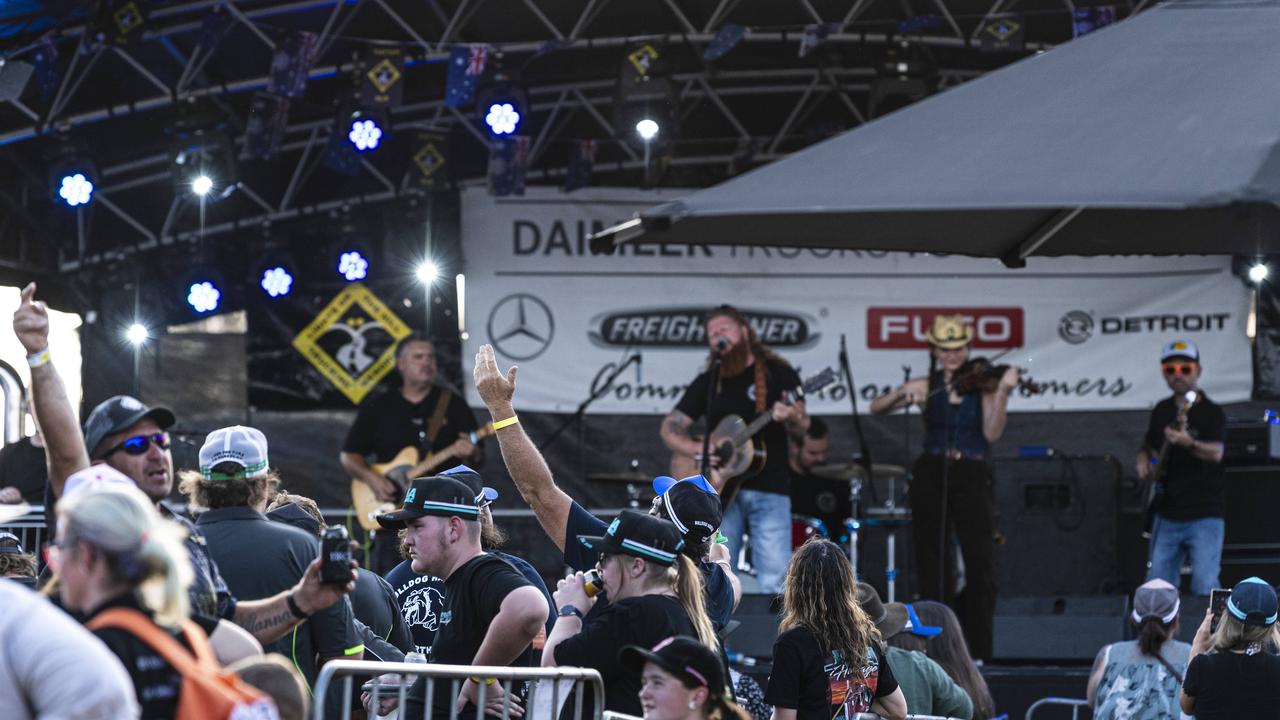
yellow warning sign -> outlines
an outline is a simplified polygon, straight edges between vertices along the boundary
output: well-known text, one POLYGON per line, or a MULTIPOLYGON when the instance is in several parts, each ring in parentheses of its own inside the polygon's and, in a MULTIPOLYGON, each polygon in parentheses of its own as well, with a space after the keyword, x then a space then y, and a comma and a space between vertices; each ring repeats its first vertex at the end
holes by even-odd
POLYGON ((404 322, 371 291, 360 283, 352 283, 338 293, 294 339, 292 345, 327 379, 354 404, 358 404, 395 365, 395 344, 411 332, 404 322))
POLYGON ((394 63, 387 59, 383 59, 368 71, 367 76, 369 80, 375 87, 379 93, 385 93, 400 79, 401 74, 394 63))
POLYGON ((632 64, 637 74, 642 77, 647 76, 652 68, 652 64, 658 59, 659 54, 655 48, 649 44, 645 44, 629 54, 628 59, 632 64))

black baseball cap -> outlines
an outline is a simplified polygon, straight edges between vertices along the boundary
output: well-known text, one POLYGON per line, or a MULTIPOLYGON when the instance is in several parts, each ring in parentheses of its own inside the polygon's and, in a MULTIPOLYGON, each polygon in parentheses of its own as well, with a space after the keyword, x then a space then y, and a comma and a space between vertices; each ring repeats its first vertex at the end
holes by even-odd
POLYGON ((176 418, 172 411, 163 407, 150 408, 132 396, 118 395, 106 400, 96 406, 85 421, 83 428, 86 447, 91 459, 101 459, 95 452, 106 436, 124 431, 145 418, 151 418, 163 431, 175 424, 176 418))
POLYGON ((1278 604, 1276 591, 1265 581, 1255 576, 1243 580, 1234 587, 1228 600, 1226 608, 1231 615, 1245 625, 1267 627, 1276 623, 1278 615, 1278 604))
POLYGON ((414 480, 406 494, 402 508, 393 512, 379 515, 375 518, 383 528, 397 530, 405 527, 408 520, 418 517, 431 516, 449 517, 456 516, 464 520, 479 521, 480 508, 476 501, 476 495, 465 482, 446 476, 434 476, 414 480))
POLYGON ((646 662, 657 665, 678 678, 688 687, 706 687, 713 697, 723 696, 725 685, 721 661, 718 655, 695 639, 685 636, 665 638, 650 649, 634 645, 627 645, 619 651, 619 660, 626 669, 639 676, 646 662))
POLYGON ((663 498, 666 514, 681 532, 684 539, 690 544, 705 542, 714 537, 722 521, 722 507, 720 498, 714 487, 700 474, 677 480, 668 476, 658 476, 653 481, 654 492, 663 498))
POLYGON ((607 529, 603 536, 591 536, 579 535, 578 540, 586 547, 599 553, 626 554, 670 567, 676 563, 677 555, 684 544, 680 531, 671 521, 632 510, 623 510, 607 529))

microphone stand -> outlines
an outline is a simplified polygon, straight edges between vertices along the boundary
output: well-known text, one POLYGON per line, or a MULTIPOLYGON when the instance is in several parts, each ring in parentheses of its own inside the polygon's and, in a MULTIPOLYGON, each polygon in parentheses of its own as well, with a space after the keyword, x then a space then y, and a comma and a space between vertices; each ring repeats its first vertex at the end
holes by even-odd
POLYGON ((573 414, 567 418, 537 447, 540 452, 544 452, 569 427, 584 417, 586 409, 593 403, 609 391, 618 377, 631 365, 640 361, 640 355, 638 352, 632 355, 611 373, 603 384, 579 405, 573 414))
POLYGON ((710 452, 710 436, 713 429, 710 424, 712 402, 714 401, 716 387, 719 382, 721 355, 723 348, 719 348, 713 353, 709 369, 709 381, 707 387, 707 392, 705 408, 703 415, 707 422, 702 441, 700 474, 710 482, 711 457, 710 452))
POLYGON ((872 473, 872 463, 871 452, 861 425, 856 393, 849 362, 845 335, 841 333, 840 344, 839 361, 846 384, 852 407, 852 417, 855 431, 858 437, 860 457, 857 462, 863 467, 866 477, 866 483, 870 488, 872 502, 878 505, 879 501, 878 494, 872 473))

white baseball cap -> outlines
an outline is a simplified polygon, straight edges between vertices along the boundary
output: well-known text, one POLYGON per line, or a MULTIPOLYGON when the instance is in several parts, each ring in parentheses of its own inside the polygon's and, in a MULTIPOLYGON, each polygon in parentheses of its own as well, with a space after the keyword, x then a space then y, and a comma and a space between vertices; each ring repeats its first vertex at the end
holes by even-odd
POLYGON ((96 491, 110 487, 122 486, 136 489, 136 484, 132 479, 107 464, 95 464, 71 474, 67 479, 64 486, 62 497, 69 497, 81 492, 96 491))
POLYGON ((216 430, 209 434, 199 452, 198 460, 201 474, 208 480, 227 480, 239 477, 213 473, 213 468, 219 464, 230 462, 243 467, 243 477, 254 478, 267 474, 269 465, 268 460, 268 445, 264 434, 255 428, 244 426, 232 426, 216 430))
POLYGON ((1194 362, 1199 362, 1200 357, 1198 348, 1194 342, 1190 340, 1176 340, 1169 343, 1162 348, 1161 357, 1161 362, 1174 358, 1185 358, 1194 362))

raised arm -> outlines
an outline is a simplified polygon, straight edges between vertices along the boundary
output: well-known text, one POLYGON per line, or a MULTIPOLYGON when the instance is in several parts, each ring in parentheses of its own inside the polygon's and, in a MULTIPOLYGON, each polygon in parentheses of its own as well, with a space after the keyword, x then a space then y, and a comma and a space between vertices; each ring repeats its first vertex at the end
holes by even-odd
POLYGON ((913 404, 923 407, 928 390, 928 380, 924 378, 915 378, 908 381, 894 390, 886 394, 878 396, 870 403, 869 410, 873 415, 885 414, 913 404))
POLYGON ((48 353, 49 318, 46 303, 34 300, 37 285, 32 281, 22 291, 20 305, 14 316, 13 323, 14 331, 27 353, 31 364, 31 409, 45 441, 45 452, 48 465, 48 478, 54 498, 60 498, 68 475, 89 466, 90 462, 76 410, 71 405, 62 382, 48 353))
MULTIPOLYGON (((500 427, 495 434, 508 472, 521 495, 534 511, 544 530, 559 549, 563 552, 569 511, 572 504, 571 498, 555 484, 552 474, 542 455, 530 439, 519 422, 500 427)), ((477 392, 489 411, 494 422, 499 423, 515 416, 512 399, 514 394, 517 368, 513 365, 505 376, 499 371, 492 346, 481 345, 476 355, 473 376, 477 392)))

